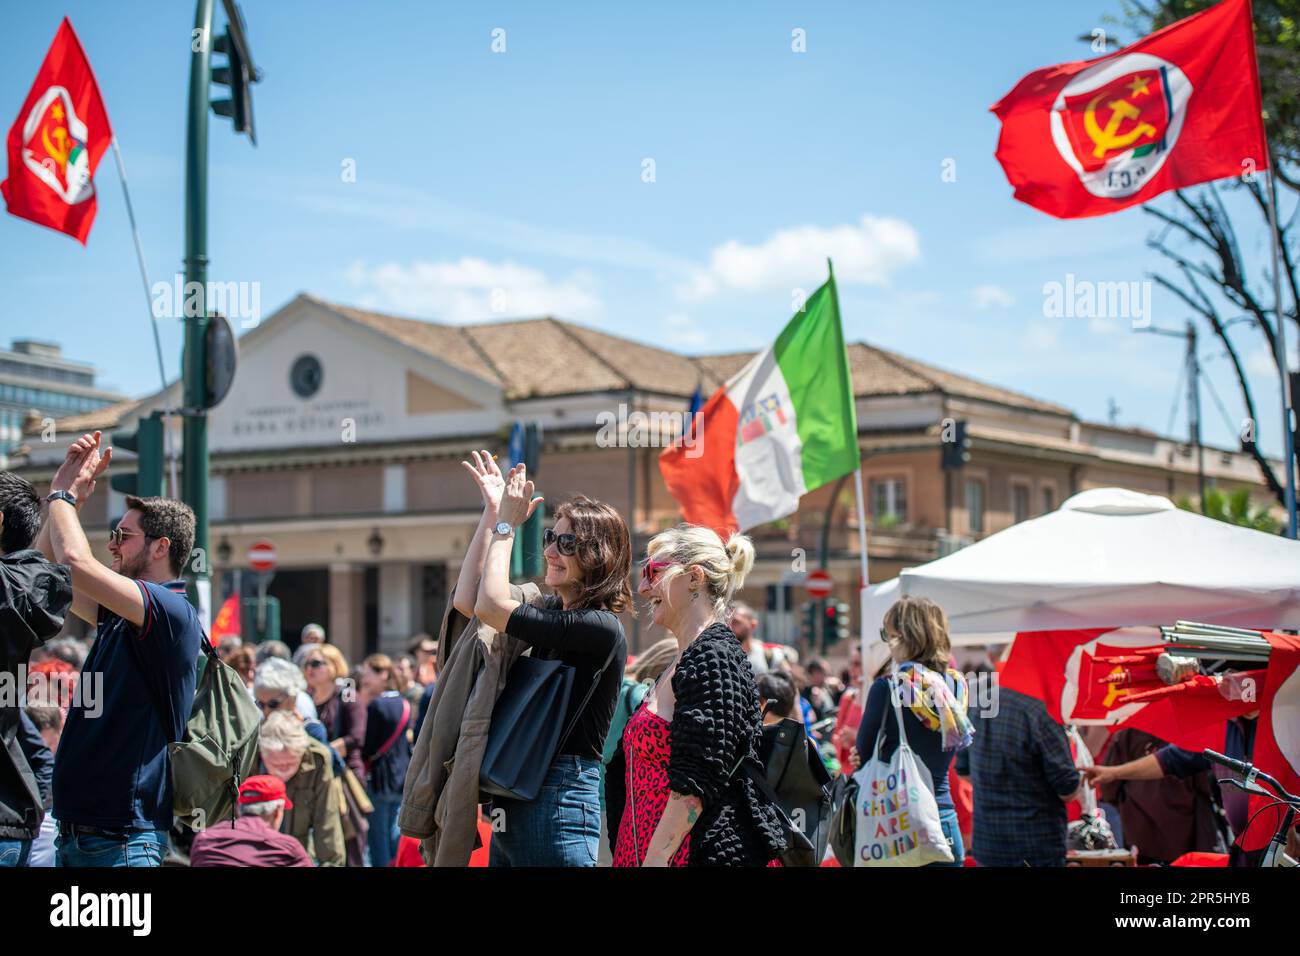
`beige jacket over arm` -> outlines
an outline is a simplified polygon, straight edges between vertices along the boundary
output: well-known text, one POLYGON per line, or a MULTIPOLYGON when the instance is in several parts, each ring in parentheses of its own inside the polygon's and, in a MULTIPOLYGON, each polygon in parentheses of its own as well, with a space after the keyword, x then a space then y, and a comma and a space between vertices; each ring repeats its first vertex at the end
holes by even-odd
MULTIPOLYGON (((432 866, 467 866, 476 843, 479 796, 479 775, 494 706, 503 687, 510 667, 528 646, 474 618, 461 628, 465 618, 450 607, 439 635, 439 676, 407 773, 398 824, 402 833, 423 841, 424 860, 432 866)), ((534 603, 542 595, 536 584, 511 585, 511 598, 522 603, 534 603)))

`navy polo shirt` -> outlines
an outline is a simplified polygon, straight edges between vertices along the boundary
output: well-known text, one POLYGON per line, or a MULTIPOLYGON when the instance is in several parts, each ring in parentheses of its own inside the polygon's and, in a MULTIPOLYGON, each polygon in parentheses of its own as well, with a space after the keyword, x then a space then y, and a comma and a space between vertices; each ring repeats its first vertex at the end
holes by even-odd
POLYGON ((168 744, 182 739, 192 706, 196 682, 195 663, 204 634, 196 612, 185 596, 184 581, 158 583, 137 581, 144 600, 144 621, 140 629, 101 606, 96 639, 81 671, 78 690, 68 714, 55 759, 53 778, 53 815, 61 822, 113 829, 168 830, 172 823, 172 790, 168 744))

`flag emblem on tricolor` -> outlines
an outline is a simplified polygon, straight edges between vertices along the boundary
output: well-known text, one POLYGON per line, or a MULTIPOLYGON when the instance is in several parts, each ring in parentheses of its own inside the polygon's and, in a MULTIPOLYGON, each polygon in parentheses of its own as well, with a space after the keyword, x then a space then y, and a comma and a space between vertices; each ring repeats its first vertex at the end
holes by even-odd
POLYGON ((1162 166, 1179 137, 1192 88, 1185 74, 1176 66, 1150 54, 1134 53, 1103 63, 1081 73, 1061 90, 1053 106, 1051 116, 1053 142, 1089 192, 1102 197, 1124 197, 1139 191, 1162 166))

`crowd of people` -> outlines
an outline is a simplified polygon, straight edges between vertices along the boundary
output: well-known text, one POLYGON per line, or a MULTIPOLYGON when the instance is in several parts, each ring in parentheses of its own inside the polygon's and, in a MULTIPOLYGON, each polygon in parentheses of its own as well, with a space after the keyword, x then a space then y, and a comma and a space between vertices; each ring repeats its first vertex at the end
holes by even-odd
POLYGON ((176 500, 132 497, 110 537, 108 567, 94 558, 77 515, 112 458, 95 433, 73 443, 44 500, 17 474, 0 473, 0 671, 27 689, 23 701, 0 701, 0 866, 49 866, 375 866, 398 865, 587 866, 782 865, 797 840, 764 779, 763 728, 787 720, 801 726, 831 774, 851 775, 868 760, 890 758, 903 740, 929 772, 949 866, 1064 866, 1072 818, 1092 812, 1070 808, 1098 785, 1108 828, 1142 834, 1147 862, 1168 862, 1182 852, 1225 844, 1213 810, 1219 800, 1195 756, 1152 740, 1107 738, 1094 763, 1037 699, 1002 688, 993 714, 971 710, 964 677, 955 668, 944 612, 925 598, 903 598, 890 609, 865 661, 855 643, 839 674, 821 658, 802 663, 792 647, 762 642, 759 614, 734 598, 755 562, 750 539, 684 524, 652 536, 643 555, 633 556, 627 524, 613 507, 581 495, 559 506, 545 535, 545 589, 509 580, 514 535, 541 501, 521 465, 502 473, 489 452, 474 452, 464 466, 483 497, 483 512, 457 581, 442 642, 420 633, 398 659, 375 653, 353 666, 317 623, 302 628, 297 647, 223 637, 215 652, 240 678, 261 712, 256 772, 240 782, 232 826, 173 827, 168 745, 185 735, 203 631, 180 577, 193 545, 194 514, 176 500), (500 790, 485 804, 479 786, 495 758, 490 717, 523 653, 567 666, 573 680, 535 796, 500 790), (633 606, 633 581, 650 620, 668 636, 631 659, 620 616, 633 606), (70 613, 96 626, 93 643, 58 636, 70 613), (1145 796, 1126 780, 1164 787, 1145 796))

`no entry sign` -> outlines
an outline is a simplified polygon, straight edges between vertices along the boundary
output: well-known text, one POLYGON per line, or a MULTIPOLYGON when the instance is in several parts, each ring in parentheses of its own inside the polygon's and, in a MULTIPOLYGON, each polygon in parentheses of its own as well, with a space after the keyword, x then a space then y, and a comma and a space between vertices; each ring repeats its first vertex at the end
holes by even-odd
POLYGON ((274 543, 267 539, 260 539, 252 544, 249 548, 247 554, 248 563, 253 570, 263 572, 271 571, 275 569, 277 562, 277 553, 274 543))
POLYGON ((827 571, 818 569, 808 573, 805 583, 806 590, 811 598, 820 599, 829 596, 832 591, 833 584, 831 576, 827 571))

